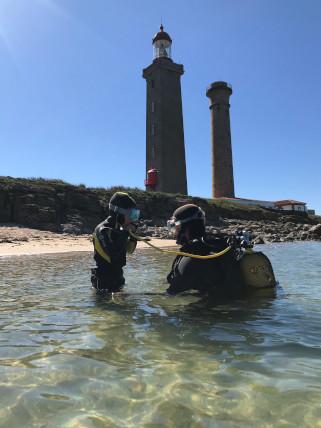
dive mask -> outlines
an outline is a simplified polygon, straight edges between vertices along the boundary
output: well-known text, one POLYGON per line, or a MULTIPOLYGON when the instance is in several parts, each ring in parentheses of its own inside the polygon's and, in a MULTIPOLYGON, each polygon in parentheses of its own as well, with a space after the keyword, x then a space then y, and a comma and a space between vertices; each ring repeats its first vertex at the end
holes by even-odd
POLYGON ((135 222, 139 220, 140 214, 140 210, 135 208, 131 208, 129 211, 128 217, 129 217, 131 221, 135 222))
POLYGON ((184 219, 178 220, 174 217, 167 221, 167 227, 169 234, 174 235, 176 227, 177 227, 192 220, 201 220, 205 223, 205 214, 203 210, 199 208, 199 209, 196 213, 191 216, 184 219))
POLYGON ((167 221, 167 226, 168 232, 170 235, 174 235, 175 230, 176 226, 178 226, 178 224, 176 224, 175 218, 174 220, 173 218, 167 221))
POLYGON ((126 209, 115 206, 116 205, 109 204, 109 210, 126 216, 133 222, 135 222, 139 220, 140 214, 140 210, 136 208, 130 208, 126 209))

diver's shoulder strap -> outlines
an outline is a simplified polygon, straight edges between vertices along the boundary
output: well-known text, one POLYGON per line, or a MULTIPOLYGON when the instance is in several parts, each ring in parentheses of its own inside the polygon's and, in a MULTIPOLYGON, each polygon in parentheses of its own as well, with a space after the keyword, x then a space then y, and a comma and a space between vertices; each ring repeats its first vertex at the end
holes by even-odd
POLYGON ((106 261, 111 264, 111 259, 109 254, 107 252, 107 244, 103 232, 102 234, 102 230, 106 231, 108 239, 111 241, 111 239, 112 229, 104 227, 100 227, 96 228, 93 234, 93 243, 95 251, 106 261))

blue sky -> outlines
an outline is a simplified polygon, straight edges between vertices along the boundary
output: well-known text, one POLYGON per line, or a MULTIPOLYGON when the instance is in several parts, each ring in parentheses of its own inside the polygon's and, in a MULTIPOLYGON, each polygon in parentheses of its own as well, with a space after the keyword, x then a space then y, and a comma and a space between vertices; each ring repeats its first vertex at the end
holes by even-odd
POLYGON ((321 214, 321 0, 176 0, 157 2, 140 0, 0 0, 0 176, 60 178, 72 183, 106 187, 119 184, 142 187, 145 174, 145 82, 142 78, 142 69, 152 62, 152 36, 158 29, 161 17, 165 28, 173 39, 172 54, 175 61, 184 65, 185 71, 182 81, 184 124, 189 194, 209 197, 211 193, 210 115, 205 90, 212 81, 223 80, 232 83, 231 119, 235 188, 237 197, 274 200, 291 198, 304 201, 321 214))

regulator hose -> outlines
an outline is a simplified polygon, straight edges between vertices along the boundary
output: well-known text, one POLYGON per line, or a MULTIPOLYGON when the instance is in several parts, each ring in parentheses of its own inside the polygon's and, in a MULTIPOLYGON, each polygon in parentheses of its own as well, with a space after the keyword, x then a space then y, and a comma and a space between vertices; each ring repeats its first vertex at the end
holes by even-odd
POLYGON ((233 247, 229 246, 223 250, 217 253, 212 253, 208 255, 199 255, 183 252, 172 250, 163 249, 158 247, 154 245, 150 242, 150 238, 146 237, 140 237, 134 234, 133 232, 129 231, 130 234, 135 240, 144 242, 151 247, 163 253, 172 254, 178 256, 183 256, 197 259, 206 260, 214 259, 224 255, 225 254, 229 251, 233 247))

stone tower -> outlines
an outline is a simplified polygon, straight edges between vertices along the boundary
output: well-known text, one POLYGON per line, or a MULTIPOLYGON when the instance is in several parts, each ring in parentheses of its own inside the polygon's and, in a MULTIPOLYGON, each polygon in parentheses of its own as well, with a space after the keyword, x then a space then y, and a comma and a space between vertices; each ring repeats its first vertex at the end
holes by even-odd
POLYGON ((232 154, 229 110, 230 106, 229 102, 229 98, 232 93, 232 87, 225 82, 213 82, 208 88, 206 94, 210 100, 212 144, 212 194, 213 198, 226 197, 234 198, 234 188, 233 167, 232 154))
POLYGON ((183 65, 174 63, 171 57, 171 48, 172 42, 171 38, 161 24, 160 31, 153 37, 154 58, 152 64, 143 70, 143 77, 146 81, 147 89, 146 136, 146 171, 147 177, 145 181, 146 189, 171 193, 187 194, 187 187, 185 153, 182 106, 180 77, 184 74, 183 65))

